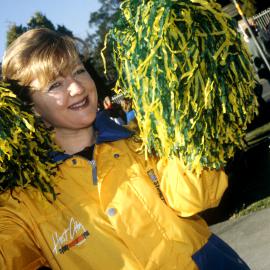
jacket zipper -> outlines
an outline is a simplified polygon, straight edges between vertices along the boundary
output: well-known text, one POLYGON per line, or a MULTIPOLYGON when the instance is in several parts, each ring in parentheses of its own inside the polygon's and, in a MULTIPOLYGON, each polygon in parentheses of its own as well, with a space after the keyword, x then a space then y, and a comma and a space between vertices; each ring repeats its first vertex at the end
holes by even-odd
MULTIPOLYGON (((87 160, 87 162, 91 165, 92 169, 92 179, 93 185, 97 185, 98 181, 97 176, 97 171, 96 162, 93 158, 93 160, 90 160, 84 157, 78 155, 78 157, 83 159, 86 160, 87 160)), ((92 157, 94 157, 94 155, 95 149, 94 149, 92 157)))
POLYGON ((95 160, 91 160, 89 161, 88 161, 92 168, 92 177, 93 185, 97 185, 98 182, 97 177, 97 171, 96 162, 95 160))

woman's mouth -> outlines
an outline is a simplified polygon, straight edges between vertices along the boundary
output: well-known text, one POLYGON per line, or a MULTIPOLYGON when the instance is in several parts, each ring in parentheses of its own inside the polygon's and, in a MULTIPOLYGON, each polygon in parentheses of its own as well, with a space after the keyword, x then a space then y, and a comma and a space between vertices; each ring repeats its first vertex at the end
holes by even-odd
POLYGON ((89 105, 89 100, 88 96, 86 97, 82 100, 76 103, 75 103, 68 107, 69 109, 74 110, 79 110, 83 109, 89 105))

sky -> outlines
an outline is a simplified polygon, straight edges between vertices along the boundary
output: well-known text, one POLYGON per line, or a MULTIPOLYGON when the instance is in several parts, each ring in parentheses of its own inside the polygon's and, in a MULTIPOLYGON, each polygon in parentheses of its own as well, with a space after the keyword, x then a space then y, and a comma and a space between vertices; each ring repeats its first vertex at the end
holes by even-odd
POLYGON ((99 0, 0 0, 0 5, 1 9, 0 16, 0 63, 4 53, 6 42, 6 35, 9 25, 13 24, 26 26, 27 23, 34 13, 38 11, 45 15, 54 25, 65 25, 68 29, 72 31, 74 35, 81 38, 85 38, 88 32, 92 31, 88 25, 90 13, 97 10, 100 6, 99 0))

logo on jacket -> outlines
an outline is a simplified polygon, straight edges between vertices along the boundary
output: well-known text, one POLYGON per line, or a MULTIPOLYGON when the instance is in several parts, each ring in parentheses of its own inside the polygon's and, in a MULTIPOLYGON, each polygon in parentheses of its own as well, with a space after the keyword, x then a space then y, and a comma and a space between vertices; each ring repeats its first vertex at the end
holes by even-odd
POLYGON ((65 253, 67 251, 73 247, 78 246, 84 243, 89 235, 91 235, 89 233, 80 222, 76 221, 74 218, 70 218, 69 226, 60 234, 56 232, 54 232, 52 236, 53 246, 53 253, 56 254, 60 253, 61 254, 65 253))

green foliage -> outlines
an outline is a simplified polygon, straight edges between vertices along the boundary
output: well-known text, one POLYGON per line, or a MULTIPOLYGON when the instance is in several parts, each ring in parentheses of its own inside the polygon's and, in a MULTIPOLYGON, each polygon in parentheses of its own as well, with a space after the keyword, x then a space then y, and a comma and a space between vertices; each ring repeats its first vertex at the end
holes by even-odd
POLYGON ((233 219, 248 215, 248 214, 268 208, 270 208, 270 197, 267 197, 263 199, 253 203, 250 205, 249 206, 243 205, 242 208, 231 217, 233 219))
MULTIPOLYGON (((92 34, 89 34, 86 40, 90 47, 92 52, 92 59, 95 59, 95 67, 99 74, 104 77, 104 68, 102 60, 100 53, 104 45, 105 37, 107 33, 119 16, 120 9, 119 9, 121 1, 119 0, 99 0, 101 7, 97 11, 90 14, 89 25, 91 27, 96 27, 96 31, 92 34)), ((107 60, 107 74, 106 78, 111 82, 116 80, 116 70, 115 70, 112 58, 112 53, 109 47, 106 52, 105 56, 107 60)))
POLYGON ((53 30, 55 30, 55 28, 52 22, 44 15, 40 12, 36 12, 30 19, 28 23, 27 22, 27 27, 28 29, 41 28, 47 28, 53 30))
POLYGON ((23 25, 16 26, 18 25, 12 24, 9 28, 8 32, 7 33, 7 38, 6 45, 7 47, 18 37, 27 30, 27 28, 22 26, 23 25))
POLYGON ((73 35, 72 31, 71 31, 68 29, 63 25, 57 25, 57 27, 56 31, 64 35, 66 35, 72 37, 73 37, 73 35))
POLYGON ((40 28, 47 28, 58 32, 69 36, 73 37, 73 33, 63 25, 57 25, 57 27, 55 27, 51 21, 44 15, 40 12, 36 12, 30 19, 26 26, 18 25, 14 24, 10 26, 7 32, 7 43, 6 45, 8 46, 18 37, 23 33, 31 29, 40 28))

